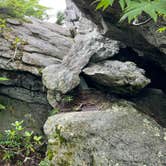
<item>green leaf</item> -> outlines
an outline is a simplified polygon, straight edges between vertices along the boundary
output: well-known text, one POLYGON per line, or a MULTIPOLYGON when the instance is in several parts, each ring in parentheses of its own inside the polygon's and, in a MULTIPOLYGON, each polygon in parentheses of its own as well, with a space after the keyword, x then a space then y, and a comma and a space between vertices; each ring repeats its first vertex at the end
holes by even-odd
POLYGON ((165 0, 164 1, 162 0, 148 1, 150 0, 141 0, 139 1, 131 1, 128 5, 126 9, 124 10, 124 14, 120 20, 121 21, 122 21, 128 18, 128 22, 130 23, 133 19, 135 19, 144 12, 148 14, 156 23, 158 16, 159 12, 160 14, 164 14, 165 16, 166 12, 166 2, 164 2, 165 0))
POLYGON ((108 8, 109 6, 113 6, 112 5, 114 1, 115 0, 101 0, 97 1, 99 0, 95 1, 99 3, 98 4, 96 8, 96 10, 100 9, 104 10, 108 8))
MULTIPOLYGON (((147 14, 156 22, 159 16, 165 17, 166 15, 166 0, 117 0, 119 3, 123 12, 123 14, 120 20, 120 22, 126 20, 127 18, 129 23, 130 23, 134 20, 138 18, 143 12, 147 14)), ((116 1, 114 0, 96 0, 95 2, 99 3, 98 4, 96 8, 97 9, 102 9, 104 10, 110 6, 116 1)))
POLYGON ((126 5, 126 0, 119 0, 119 4, 120 4, 122 10, 124 10, 126 5))
POLYGON ((0 110, 5 110, 6 108, 4 105, 0 104, 0 110))
POLYGON ((164 27, 162 27, 157 30, 157 32, 161 33, 165 31, 166 31, 166 26, 164 27))
POLYGON ((9 79, 4 77, 0 77, 0 81, 8 81, 9 79))

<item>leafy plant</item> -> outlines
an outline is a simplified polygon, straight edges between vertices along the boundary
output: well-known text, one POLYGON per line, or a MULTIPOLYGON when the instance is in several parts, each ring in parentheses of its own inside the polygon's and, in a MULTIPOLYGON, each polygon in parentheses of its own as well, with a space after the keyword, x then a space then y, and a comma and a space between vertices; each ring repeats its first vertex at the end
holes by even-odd
POLYGON ((2 18, 0 18, 0 32, 4 32, 2 31, 7 27, 6 22, 6 20, 2 18))
POLYGON ((42 137, 40 136, 34 135, 33 131, 26 131, 24 127, 23 126, 23 121, 17 121, 11 124, 11 129, 7 130, 5 130, 4 134, 0 134, 0 152, 2 157, 1 160, 3 160, 5 162, 12 163, 12 164, 16 162, 24 162, 28 159, 33 161, 33 157, 37 154, 39 149, 42 145, 42 137), (35 155, 34 154, 35 152, 35 155))
POLYGON ((25 16, 33 16, 37 18, 43 19, 47 17, 46 11, 48 8, 39 4, 39 0, 4 0, 0 1, 0 9, 5 9, 1 11, 4 11, 4 14, 9 14, 12 17, 23 18, 25 16), (6 10, 6 13, 5 12, 6 10))
POLYGON ((4 105, 0 104, 0 111, 3 110, 7 109, 6 108, 4 105))
MULTIPOLYGON (((0 77, 0 81, 8 81, 9 79, 5 77, 0 77)), ((7 109, 6 108, 4 105, 0 104, 0 111, 3 110, 7 109)))
MULTIPOLYGON (((158 20, 158 17, 166 17, 166 1, 164 0, 117 0, 119 3, 123 13, 122 17, 121 17, 120 21, 123 21, 127 19, 130 24, 133 20, 137 20, 139 16, 143 13, 145 13, 151 17, 155 22, 158 20)), ((116 0, 97 0, 94 2, 98 3, 96 8, 97 10, 100 9, 104 10, 108 8, 110 6, 112 6, 115 1, 116 0)), ((164 27, 163 27, 158 30, 161 32, 165 30, 166 30, 166 28, 164 27)))
POLYGON ((157 30, 159 33, 165 32, 163 31, 166 31, 166 26, 162 27, 157 30))
POLYGON ((61 111, 59 110, 61 109, 55 108, 50 112, 49 116, 52 116, 57 114, 61 111))
POLYGON ((9 79, 5 77, 0 77, 0 81, 8 81, 9 79))
POLYGON ((63 102, 67 103, 71 103, 73 100, 73 96, 65 95, 62 100, 63 102))

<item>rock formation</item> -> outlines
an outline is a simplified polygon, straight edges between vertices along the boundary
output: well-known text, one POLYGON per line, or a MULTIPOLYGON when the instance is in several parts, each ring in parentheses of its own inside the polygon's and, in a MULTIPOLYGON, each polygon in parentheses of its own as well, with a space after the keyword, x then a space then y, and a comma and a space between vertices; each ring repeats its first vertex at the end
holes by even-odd
POLYGON ((48 146, 46 159, 53 165, 73 166, 80 165, 87 165, 91 166, 100 165, 157 165, 161 166, 166 164, 166 131, 164 128, 166 125, 166 116, 165 112, 166 104, 165 100, 166 66, 166 52, 165 48, 166 42, 165 35, 156 33, 156 27, 163 24, 162 19, 156 24, 149 22, 145 25, 138 27, 132 26, 125 23, 121 25, 117 23, 120 16, 116 14, 119 7, 115 6, 114 10, 101 13, 94 10, 95 6, 91 4, 93 0, 67 0, 66 21, 66 28, 55 24, 48 23, 32 18, 28 18, 24 22, 13 19, 6 19, 6 28, 2 29, 0 36, 0 77, 6 77, 10 79, 4 82, 0 82, 0 101, 9 107, 5 111, 0 111, 0 130, 6 128, 7 124, 17 118, 24 118, 29 128, 41 129, 48 116, 48 112, 53 108, 61 109, 61 111, 72 111, 72 113, 63 113, 48 118, 44 126, 45 133, 48 137, 48 146), (64 97, 72 94, 66 104, 64 97))
POLYGON ((28 18, 27 22, 23 22, 13 19, 7 19, 6 24, 6 28, 3 29, 0 35, 0 76, 9 78, 10 81, 0 82, 0 91, 1 103, 4 103, 6 106, 8 111, 5 110, 0 112, 1 116, 1 125, 0 129, 7 129, 11 122, 15 121, 19 119, 25 119, 25 123, 28 124, 28 128, 32 128, 38 130, 42 128, 44 122, 48 116, 48 112, 52 109, 49 104, 47 100, 46 94, 47 92, 42 84, 41 75, 42 70, 47 66, 61 63, 62 59, 69 51, 73 44, 73 40, 70 35, 70 31, 60 26, 42 22, 42 21, 32 18, 28 18))

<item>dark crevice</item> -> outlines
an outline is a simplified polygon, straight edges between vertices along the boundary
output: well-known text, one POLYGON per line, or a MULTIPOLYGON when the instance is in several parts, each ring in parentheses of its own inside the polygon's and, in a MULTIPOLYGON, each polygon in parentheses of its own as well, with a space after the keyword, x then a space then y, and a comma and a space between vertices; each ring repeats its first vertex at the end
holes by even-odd
POLYGON ((151 88, 160 89, 165 93, 166 93, 166 72, 158 65, 153 61, 145 58, 147 56, 139 56, 132 48, 128 47, 120 50, 119 54, 112 58, 112 60, 119 60, 124 62, 127 61, 131 61, 137 64, 137 66, 145 70, 146 72, 146 76, 151 79, 151 82, 147 87, 151 88))
POLYGON ((3 85, 15 87, 20 87, 25 89, 34 91, 38 92, 41 91, 39 92, 44 92, 43 86, 42 82, 41 77, 34 75, 28 72, 16 71, 9 71, 1 69, 0 72, 0 77, 5 77, 9 79, 9 81, 4 81, 0 82, 0 86, 3 85))

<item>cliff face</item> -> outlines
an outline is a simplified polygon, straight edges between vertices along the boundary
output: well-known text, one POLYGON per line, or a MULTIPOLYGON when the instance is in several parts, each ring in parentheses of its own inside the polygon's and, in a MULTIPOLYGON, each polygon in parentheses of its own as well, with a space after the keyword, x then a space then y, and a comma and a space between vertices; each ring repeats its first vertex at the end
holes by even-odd
POLYGON ((44 122, 48 116, 48 112, 51 108, 47 100, 47 93, 43 86, 41 78, 41 73, 44 68, 52 64, 58 64, 62 62, 63 57, 67 55, 70 49, 73 44, 73 39, 71 38, 70 31, 57 25, 46 23, 36 19, 31 18, 26 22, 22 22, 15 19, 7 19, 6 23, 5 28, 1 30, 0 37, 0 76, 9 78, 10 81, 0 82, 0 90, 1 102, 6 106, 8 111, 1 111, 1 129, 6 129, 10 123, 16 120, 21 119, 25 119, 27 126, 34 129, 38 130, 42 128, 44 122))
POLYGON ((7 110, 0 112, 2 119, 0 122, 3 130, 10 123, 8 122, 24 118, 29 128, 42 128, 44 122, 47 118, 49 109, 56 108, 74 113, 61 114, 50 117, 47 121, 44 128, 48 138, 48 151, 51 156, 47 156, 53 165, 63 165, 72 166, 81 164, 81 165, 142 165, 140 164, 161 165, 166 164, 165 148, 166 150, 165 135, 166 117, 165 109, 166 107, 166 86, 166 66, 165 35, 157 33, 156 29, 162 21, 156 25, 150 22, 139 27, 131 26, 125 24, 121 25, 117 24, 119 17, 117 14, 118 7, 115 6, 113 12, 108 10, 104 13, 96 12, 91 0, 67 0, 66 19, 66 28, 57 25, 44 22, 36 19, 30 18, 28 22, 23 22, 13 19, 7 19, 6 28, 2 29, 0 36, 0 75, 10 79, 4 82, 0 82, 0 101, 8 106, 7 110))

